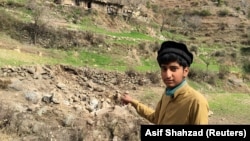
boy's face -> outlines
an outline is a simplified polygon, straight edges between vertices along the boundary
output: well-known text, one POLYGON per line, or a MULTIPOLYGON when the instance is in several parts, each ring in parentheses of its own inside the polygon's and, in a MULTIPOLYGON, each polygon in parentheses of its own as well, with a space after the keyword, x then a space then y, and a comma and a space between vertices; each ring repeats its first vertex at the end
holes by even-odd
POLYGON ((187 77, 189 71, 189 67, 183 68, 183 66, 180 66, 179 63, 175 62, 172 62, 168 64, 161 64, 161 75, 162 79, 166 86, 170 88, 173 87, 174 87, 183 81, 184 78, 187 77))

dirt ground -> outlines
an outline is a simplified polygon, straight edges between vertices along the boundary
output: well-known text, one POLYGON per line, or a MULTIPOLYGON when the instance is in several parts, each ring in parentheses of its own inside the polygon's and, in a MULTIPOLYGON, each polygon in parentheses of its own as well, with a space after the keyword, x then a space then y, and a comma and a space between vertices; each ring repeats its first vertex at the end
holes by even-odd
MULTIPOLYGON (((130 140, 138 140, 139 130, 141 124, 151 124, 138 115, 132 106, 123 106, 119 98, 120 94, 127 92, 136 99, 142 101, 153 109, 159 99, 164 88, 161 84, 156 85, 151 83, 147 77, 140 74, 137 74, 132 78, 124 74, 117 74, 113 72, 109 72, 98 70, 93 70, 89 68, 76 68, 62 65, 54 66, 47 66, 39 66, 13 67, 1 68, 0 74, 1 76, 0 102, 1 100, 0 111, 0 126, 4 134, 9 137, 25 140, 36 139, 59 139, 72 140, 72 138, 84 138, 92 140, 98 139, 97 133, 100 138, 112 139, 117 138, 121 140, 127 138, 130 140), (145 83, 138 83, 143 79, 145 83), (61 135, 62 131, 66 134, 61 135), (77 130, 79 134, 75 134, 77 130)), ((237 123, 241 121, 232 121, 230 118, 212 115, 210 119, 210 124, 218 124, 237 123)))

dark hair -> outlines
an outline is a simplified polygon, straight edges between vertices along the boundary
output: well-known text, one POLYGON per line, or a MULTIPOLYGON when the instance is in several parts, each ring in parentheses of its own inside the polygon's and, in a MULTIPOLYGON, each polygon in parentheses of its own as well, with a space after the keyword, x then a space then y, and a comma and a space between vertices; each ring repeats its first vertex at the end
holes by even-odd
POLYGON ((179 65, 184 67, 184 68, 189 66, 189 65, 186 60, 182 57, 174 53, 169 53, 165 54, 161 57, 159 58, 158 62, 160 66, 163 64, 169 64, 169 63, 177 61, 178 64, 179 62, 179 65))

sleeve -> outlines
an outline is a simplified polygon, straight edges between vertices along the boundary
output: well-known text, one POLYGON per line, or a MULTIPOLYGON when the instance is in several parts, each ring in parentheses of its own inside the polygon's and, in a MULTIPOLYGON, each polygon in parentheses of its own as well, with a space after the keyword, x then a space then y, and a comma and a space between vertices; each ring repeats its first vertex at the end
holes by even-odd
POLYGON ((208 124, 208 118, 209 108, 208 104, 206 100, 201 100, 203 101, 198 102, 200 101, 195 101, 192 106, 191 109, 192 107, 191 111, 190 116, 190 124, 197 124, 195 125, 204 124, 208 124))
POLYGON ((162 99, 158 102, 158 103, 155 110, 143 104, 136 100, 132 100, 131 103, 132 105, 136 110, 139 115, 145 118, 151 122, 155 124, 157 124, 158 119, 159 117, 159 113, 161 105, 162 99))

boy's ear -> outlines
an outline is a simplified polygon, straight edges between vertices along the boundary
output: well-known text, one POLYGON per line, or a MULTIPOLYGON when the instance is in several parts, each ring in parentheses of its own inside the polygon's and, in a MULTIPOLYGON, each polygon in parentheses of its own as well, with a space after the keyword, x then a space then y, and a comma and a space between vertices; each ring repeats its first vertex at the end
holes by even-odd
POLYGON ((187 77, 189 72, 189 67, 185 67, 184 69, 183 67, 183 73, 184 77, 187 77))

